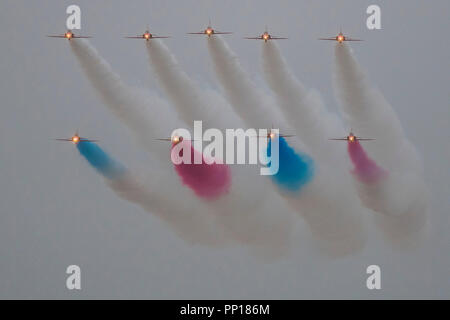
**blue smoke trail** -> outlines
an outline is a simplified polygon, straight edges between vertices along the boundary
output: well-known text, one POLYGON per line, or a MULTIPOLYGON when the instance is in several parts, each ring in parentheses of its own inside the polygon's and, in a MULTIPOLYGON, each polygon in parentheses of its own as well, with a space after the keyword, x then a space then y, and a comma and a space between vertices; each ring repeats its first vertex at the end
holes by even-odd
POLYGON ((77 148, 82 156, 87 160, 94 169, 106 178, 111 179, 115 179, 119 177, 124 174, 126 170, 124 166, 115 160, 113 159, 96 144, 92 142, 82 141, 77 144, 77 148))
MULTIPOLYGON (((271 176, 272 180, 283 190, 293 192, 298 192, 304 186, 310 182, 313 178, 315 169, 314 166, 314 162, 312 158, 306 154, 302 153, 298 153, 292 148, 291 148, 283 137, 279 137, 279 170, 277 174, 271 176)), ((271 142, 269 139, 267 155, 270 157, 271 153, 271 142)))

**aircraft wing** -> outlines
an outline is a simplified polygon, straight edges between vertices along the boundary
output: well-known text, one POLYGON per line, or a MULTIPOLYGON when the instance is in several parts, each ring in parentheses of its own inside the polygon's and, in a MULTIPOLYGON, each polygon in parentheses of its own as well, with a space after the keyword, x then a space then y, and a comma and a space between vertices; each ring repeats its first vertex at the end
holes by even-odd
POLYGON ((289 38, 283 37, 277 37, 271 36, 270 40, 276 40, 287 39, 289 38))
POLYGON ((92 36, 77 36, 73 35, 72 38, 92 38, 92 36))
POLYGON ((346 36, 345 41, 364 41, 362 39, 358 39, 348 38, 346 36))
POLYGON ((225 32, 215 31, 214 34, 232 34, 232 32, 225 32))
MULTIPOLYGON (((281 134, 276 136, 280 137, 287 138, 295 136, 296 135, 287 135, 281 134)), ((261 136, 259 135, 254 137, 259 138, 267 138, 269 137, 265 135, 261 136)))
POLYGON ((203 31, 199 32, 189 32, 186 34, 198 34, 200 35, 207 34, 203 31))
MULTIPOLYGON (((157 138, 154 140, 161 141, 167 141, 171 142, 172 140, 172 138, 157 138)), ((185 139, 181 137, 179 138, 182 138, 182 141, 198 141, 200 140, 189 139, 185 139)))
POLYGON ((54 35, 47 35, 47 37, 58 38, 65 38, 70 39, 75 38, 93 38, 90 36, 80 36, 74 35, 72 32, 71 35, 69 38, 66 37, 66 34, 54 35))
POLYGON ((365 141, 369 141, 374 140, 376 139, 368 138, 362 138, 356 137, 357 140, 365 141))
POLYGON ((261 37, 244 37, 244 39, 250 39, 259 40, 263 40, 263 38, 261 37))
POLYGON ((125 36, 125 38, 136 39, 146 39, 142 36, 125 36))
MULTIPOLYGON (((78 142, 97 142, 100 140, 94 140, 83 138, 79 138, 78 142)), ((66 141, 73 142, 73 139, 71 138, 67 138, 69 139, 55 139, 53 140, 62 141, 66 141)))
POLYGON ((332 37, 334 38, 320 38, 317 40, 325 40, 336 41, 336 37, 332 37))
POLYGON ((171 38, 168 36, 152 36, 152 38, 171 38))
POLYGON ((84 138, 80 138, 80 142, 97 142, 100 140, 93 140, 84 138))
POLYGON ((346 141, 349 139, 347 138, 331 138, 328 140, 333 140, 346 141))

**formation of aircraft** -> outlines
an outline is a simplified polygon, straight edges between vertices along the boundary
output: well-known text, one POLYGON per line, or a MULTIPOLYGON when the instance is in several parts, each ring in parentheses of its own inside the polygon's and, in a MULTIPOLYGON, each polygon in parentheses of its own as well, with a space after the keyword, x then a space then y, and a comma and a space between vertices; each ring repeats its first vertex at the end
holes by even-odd
POLYGON ((353 142, 358 141, 365 141, 376 140, 372 138, 362 138, 354 135, 351 130, 348 136, 341 138, 331 138, 328 140, 343 141, 353 142))
MULTIPOLYGON (((269 129, 267 135, 263 136, 257 136, 255 137, 260 138, 264 137, 268 139, 273 139, 277 137, 282 137, 286 138, 296 136, 294 135, 282 134, 278 134, 274 132, 273 133, 273 128, 271 129, 269 129)), ((175 145, 185 140, 182 136, 176 135, 171 136, 173 137, 167 138, 157 138, 154 140, 161 141, 165 141, 170 142, 174 145, 175 145)), ((196 141, 191 139, 187 141, 196 141)))
MULTIPOLYGON (((276 40, 289 39, 285 37, 274 36, 268 33, 267 26, 265 32, 258 36, 254 37, 244 37, 244 39, 261 40, 265 42, 272 40, 276 40)), ((206 35, 210 37, 217 34, 232 34, 232 32, 226 32, 218 31, 212 28, 210 22, 205 30, 197 32, 189 32, 186 34, 201 35, 206 35)), ((150 33, 148 27, 143 34, 135 36, 127 36, 124 38, 135 39, 143 39, 147 41, 157 38, 171 38, 168 36, 160 36, 150 33)), ((344 35, 341 30, 337 36, 326 38, 319 38, 319 40, 337 41, 338 43, 342 43, 346 41, 364 41, 361 39, 357 39, 348 37, 344 35)), ((56 35, 48 35, 48 37, 59 38, 64 38, 68 40, 79 38, 91 38, 91 36, 78 36, 71 30, 67 30, 64 34, 56 35)))
MULTIPOLYGON (((217 34, 232 34, 232 32, 224 32, 213 29, 209 21, 207 28, 199 32, 190 32, 187 34, 202 35, 206 35, 210 37, 217 34)), ((243 39, 262 40, 265 42, 273 40, 289 39, 285 37, 274 36, 268 33, 267 26, 265 32, 259 36, 255 37, 246 37, 243 39)), ((160 36, 150 33, 148 27, 143 34, 135 36, 127 36, 124 38, 135 39, 143 39, 147 41, 157 38, 169 38, 169 36, 160 36)), ((341 44, 345 41, 362 41, 364 40, 347 37, 341 31, 337 36, 326 38, 319 38, 319 40, 325 40, 336 41, 341 44)), ((64 33, 59 35, 48 35, 48 37, 57 38, 63 38, 68 40, 80 38, 93 38, 90 36, 77 36, 72 30, 68 30, 64 33)), ((67 141, 76 144, 83 142, 92 142, 99 141, 80 137, 77 131, 72 137, 61 139, 54 139, 60 141, 67 141)), ((336 140, 353 142, 360 140, 376 140, 371 138, 362 138, 354 135, 351 130, 348 136, 341 138, 332 138, 328 140, 336 140)), ((160 138, 155 140, 164 141, 168 141, 175 145, 184 140, 182 136, 175 135, 169 138, 160 138)), ((295 135, 277 134, 273 132, 273 126, 268 132, 266 138, 269 139, 273 139, 277 136, 287 138, 295 135)))
MULTIPOLYGON (((345 137, 339 138, 331 138, 328 140, 339 141, 346 141, 350 142, 361 141, 369 141, 376 140, 373 138, 364 138, 354 135, 352 131, 350 131, 349 135, 345 137)), ((77 144, 81 142, 96 142, 100 140, 95 140, 84 138, 79 136, 78 131, 70 138, 60 138, 54 139, 58 141, 63 141, 72 142, 73 144, 77 144)), ((268 139, 273 139, 277 137, 289 138, 295 136, 290 134, 277 134, 275 131, 274 133, 273 128, 268 130, 267 136, 256 136, 259 138, 265 137, 268 139)), ((169 138, 158 138, 155 140, 162 141, 166 141, 171 142, 175 145, 183 141, 184 140, 183 136, 175 135, 169 138)), ((194 140, 189 140, 192 141, 194 140)))
POLYGON ((63 141, 72 142, 73 144, 77 144, 81 142, 96 142, 99 140, 93 140, 85 138, 79 136, 78 131, 76 131, 74 135, 72 137, 68 138, 64 138, 54 139, 58 141, 63 141))

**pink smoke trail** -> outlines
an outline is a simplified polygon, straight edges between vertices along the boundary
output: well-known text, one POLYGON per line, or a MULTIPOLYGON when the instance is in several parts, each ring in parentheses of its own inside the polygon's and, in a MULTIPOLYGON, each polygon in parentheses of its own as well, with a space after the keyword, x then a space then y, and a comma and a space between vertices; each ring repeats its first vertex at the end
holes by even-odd
POLYGON ((354 166, 353 172, 360 181, 367 184, 377 183, 382 178, 387 175, 387 171, 377 165, 367 154, 357 139, 356 141, 348 142, 348 152, 351 160, 354 166))
MULTIPOLYGON (((183 157, 183 149, 190 148, 191 154, 191 163, 189 164, 183 163, 174 165, 176 171, 183 183, 194 191, 197 196, 210 200, 213 200, 229 192, 231 181, 231 176, 230 169, 228 165, 218 163, 215 161, 211 164, 200 152, 194 149, 190 141, 183 141, 179 142, 181 149, 179 156, 183 157), (202 160, 200 164, 195 164, 193 160, 197 158, 202 160)), ((174 143, 171 150, 175 147, 174 143)))

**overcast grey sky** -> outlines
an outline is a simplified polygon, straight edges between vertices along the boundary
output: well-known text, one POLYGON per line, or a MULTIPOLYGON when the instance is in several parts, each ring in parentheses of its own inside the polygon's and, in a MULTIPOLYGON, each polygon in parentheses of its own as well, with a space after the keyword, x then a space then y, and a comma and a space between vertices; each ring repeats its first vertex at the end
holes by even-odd
POLYGON ((0 298, 323 298, 450 298, 450 235, 449 230, 450 182, 450 108, 449 1, 212 1, 34 1, 2 0, 0 4, 0 93, 2 104, 0 110, 0 298), (102 138, 102 145, 130 167, 145 167, 147 154, 139 148, 124 126, 104 108, 80 70, 66 41, 50 39, 44 35, 65 32, 66 6, 77 3, 82 8, 82 34, 95 36, 92 43, 129 84, 154 89, 155 83, 151 76, 144 47, 124 40, 122 36, 141 33, 147 24, 155 33, 172 35, 166 42, 188 74, 206 86, 216 87, 206 44, 184 33, 204 29, 210 17, 216 29, 235 32, 227 40, 255 81, 263 85, 260 67, 260 43, 242 40, 242 36, 261 34, 266 24, 274 34, 290 37, 279 45, 294 73, 308 86, 320 90, 330 110, 337 111, 332 88, 333 44, 316 41, 316 37, 333 35, 341 28, 351 36, 363 38, 365 42, 352 45, 358 59, 397 112, 407 135, 423 156, 426 182, 431 190, 431 233, 420 248, 404 252, 393 249, 373 232, 364 251, 354 256, 333 260, 320 256, 306 243, 299 243, 292 257, 269 263, 262 262, 241 248, 213 249, 187 245, 155 217, 116 197, 70 145, 55 144, 50 138, 70 136, 77 127, 83 136, 102 138), (65 268, 71 264, 81 265, 82 273, 82 291, 74 292, 65 289, 65 268), (365 286, 365 268, 371 263, 382 267, 382 291, 368 291, 365 286), (368 4, 379 4, 382 11, 382 30, 368 31, 365 25, 368 4))

